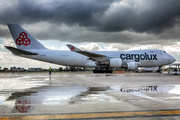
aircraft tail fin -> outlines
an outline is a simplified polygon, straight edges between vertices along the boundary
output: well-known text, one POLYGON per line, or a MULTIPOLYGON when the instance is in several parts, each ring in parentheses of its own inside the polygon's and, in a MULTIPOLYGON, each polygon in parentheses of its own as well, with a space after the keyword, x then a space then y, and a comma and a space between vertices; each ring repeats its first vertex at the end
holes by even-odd
POLYGON ((11 34, 18 49, 28 50, 37 49, 47 49, 39 42, 31 35, 19 25, 17 24, 11 24, 9 23, 7 24, 11 34))

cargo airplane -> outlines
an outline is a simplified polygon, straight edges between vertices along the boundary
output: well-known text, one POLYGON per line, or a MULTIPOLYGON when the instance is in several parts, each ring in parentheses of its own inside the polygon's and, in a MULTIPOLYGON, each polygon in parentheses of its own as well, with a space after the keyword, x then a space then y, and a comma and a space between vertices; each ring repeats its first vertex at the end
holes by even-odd
POLYGON ((45 47, 39 42, 30 34, 20 26, 17 24, 7 24, 9 28, 11 34, 17 47, 17 48, 9 46, 4 46, 9 50, 13 53, 13 54, 18 56, 37 60, 66 66, 83 67, 92 67, 96 68, 92 71, 95 73, 112 73, 113 68, 124 68, 128 70, 137 70, 139 66, 140 67, 159 67, 173 63, 175 60, 175 58, 163 50, 153 49, 140 50, 122 51, 83 51, 72 45, 68 44, 66 45, 69 47, 70 51, 54 50, 49 49, 45 47))

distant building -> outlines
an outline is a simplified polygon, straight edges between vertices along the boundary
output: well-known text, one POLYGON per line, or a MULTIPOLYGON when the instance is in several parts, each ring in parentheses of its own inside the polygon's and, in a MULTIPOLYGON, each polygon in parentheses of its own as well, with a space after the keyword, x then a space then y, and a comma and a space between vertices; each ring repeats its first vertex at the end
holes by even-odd
POLYGON ((5 68, 2 70, 8 72, 10 70, 7 68, 5 68))
POLYGON ((17 67, 19 68, 13 67, 12 68, 11 66, 10 71, 17 72, 25 71, 25 69, 23 68, 17 67))
POLYGON ((58 68, 52 68, 53 71, 58 71, 58 68))
POLYGON ((42 68, 28 68, 28 71, 33 71, 31 72, 36 71, 42 71, 42 68))
POLYGON ((157 72, 158 71, 158 67, 145 67, 144 71, 145 69, 145 72, 157 72))

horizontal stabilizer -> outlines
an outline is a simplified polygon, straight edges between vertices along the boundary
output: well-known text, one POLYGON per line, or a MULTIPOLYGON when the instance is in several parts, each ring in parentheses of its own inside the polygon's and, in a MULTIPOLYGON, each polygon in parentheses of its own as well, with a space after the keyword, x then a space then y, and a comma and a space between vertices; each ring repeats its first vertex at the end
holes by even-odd
POLYGON ((38 53, 35 53, 23 50, 16 48, 8 46, 4 46, 13 53, 18 54, 31 55, 38 55, 38 53))

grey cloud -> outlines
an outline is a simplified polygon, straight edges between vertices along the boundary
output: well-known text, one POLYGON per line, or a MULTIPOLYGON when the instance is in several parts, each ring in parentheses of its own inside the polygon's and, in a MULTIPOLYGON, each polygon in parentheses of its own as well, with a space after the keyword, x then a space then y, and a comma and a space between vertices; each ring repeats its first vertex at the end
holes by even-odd
POLYGON ((175 25, 180 22, 176 20, 180 15, 180 1, 176 0, 170 0, 172 1, 166 0, 159 0, 139 1, 134 1, 133 5, 132 2, 134 0, 131 0, 131 3, 127 3, 129 2, 125 1, 118 2, 110 7, 107 11, 102 18, 102 21, 101 30, 106 31, 118 31, 129 30, 133 30, 137 32, 146 32, 157 33, 161 32, 165 29, 168 29, 175 26, 175 25))
MULTIPOLYGON (((58 25, 45 22, 40 22, 40 23, 24 25, 22 27, 25 29, 36 38, 40 40, 57 40, 69 42, 73 43, 90 42, 98 42, 111 43, 111 42, 115 43, 132 44, 163 44, 161 45, 169 44, 173 44, 178 41, 179 41, 178 33, 179 27, 168 30, 158 35, 154 34, 146 33, 139 33, 132 31, 112 32, 106 32, 94 31, 90 30, 85 27, 80 26, 77 24, 72 26, 68 26, 64 24, 60 24, 58 25)), ((6 31, 7 33, 3 35, 4 37, 8 35, 8 38, 12 39, 12 38, 9 31, 8 33, 8 28, 6 26, 6 29, 1 29, 6 31)))
POLYGON ((3 8, 0 12, 0 37, 11 38, 10 34, 7 27, 5 28, 3 25, 8 22, 19 23, 25 29, 38 39, 42 40, 52 39, 50 40, 56 39, 57 40, 77 43, 82 42, 103 42, 108 43, 112 42, 117 43, 132 44, 136 43, 137 44, 170 44, 174 42, 177 42, 180 37, 179 31, 180 29, 180 25, 179 21, 180 15, 180 0, 152 0, 148 1, 122 0, 58 0, 45 1, 27 0, 18 0, 18 2, 10 6, 3 8))
POLYGON ((26 0, 18 0, 17 4, 3 9, 0 13, 0 24, 4 24, 7 22, 13 22, 21 24, 37 23, 42 21, 54 23, 59 24, 63 23, 69 25, 79 24, 81 26, 88 27, 92 27, 96 30, 109 32, 129 30, 132 30, 136 32, 144 32, 157 33, 161 32, 165 29, 168 29, 175 26, 179 21, 175 19, 180 16, 180 0, 152 0, 146 1, 124 0, 85 0, 87 1, 81 0, 54 0, 48 1, 26 0))
POLYGON ((0 25, 0 36, 5 37, 3 38, 9 37, 10 32, 9 31, 7 28, 7 26, 0 25))
POLYGON ((18 0, 18 2, 16 5, 2 9, 4 10, 0 12, 0 19, 1 24, 5 24, 8 20, 8 22, 14 22, 23 24, 24 23, 26 24, 35 22, 46 21, 56 23, 64 23, 72 25, 76 23, 77 23, 84 26, 88 26, 93 24, 92 13, 97 13, 95 12, 101 13, 105 11, 113 1, 114 0, 108 1, 110 0, 85 0, 87 1, 81 0, 55 0, 47 1, 27 0, 18 0))
POLYGON ((86 27, 82 27, 78 25, 70 26, 68 26, 64 24, 62 24, 58 26, 55 25, 57 24, 50 24, 45 22, 41 22, 41 23, 33 25, 26 25, 24 28, 37 38, 40 39, 57 39, 61 41, 67 41, 72 43, 89 42, 104 42, 109 43, 111 42, 131 44, 136 43, 138 44, 147 43, 149 42, 149 40, 157 40, 156 36, 152 35, 154 34, 140 33, 136 33, 132 31, 114 32, 106 32, 94 31, 86 29, 86 27), (43 29, 39 26, 44 26, 44 29, 43 29))
POLYGON ((176 26, 170 29, 168 29, 164 30, 161 34, 158 35, 158 38, 163 39, 173 39, 171 38, 176 39, 179 41, 180 37, 180 24, 177 24, 176 26))

